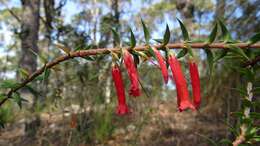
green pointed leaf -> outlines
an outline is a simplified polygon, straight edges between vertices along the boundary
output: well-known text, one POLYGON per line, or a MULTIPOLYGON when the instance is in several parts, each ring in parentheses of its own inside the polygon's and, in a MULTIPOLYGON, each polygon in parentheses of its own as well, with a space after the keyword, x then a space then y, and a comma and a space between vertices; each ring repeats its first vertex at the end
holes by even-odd
POLYGON ((259 109, 260 105, 260 101, 254 101, 256 102, 252 102, 252 104, 255 108, 258 107, 259 109))
POLYGON ((4 94, 0 94, 0 100, 4 99, 5 97, 5 95, 4 94))
POLYGON ((135 54, 139 56, 144 60, 150 59, 149 58, 145 53, 138 51, 134 51, 133 54, 135 54))
POLYGON ((222 34, 222 40, 223 38, 224 42, 228 42, 233 40, 232 39, 231 35, 228 30, 224 23, 220 20, 218 20, 219 23, 221 28, 222 34))
POLYGON ((256 142, 260 142, 260 136, 254 136, 252 140, 256 142))
POLYGON ((260 87, 257 87, 253 88, 252 92, 255 93, 260 93, 260 87))
POLYGON ((85 50, 92 49, 94 45, 90 44, 91 45, 88 45, 84 47, 75 47, 77 48, 73 51, 85 50))
POLYGON ((30 90, 30 94, 31 92, 36 98, 39 94, 40 96, 40 93, 34 89, 32 89, 34 88, 29 85, 27 85, 23 88, 26 88, 29 92, 30 90))
POLYGON ((228 47, 230 50, 231 51, 239 55, 247 60, 250 60, 248 57, 242 49, 234 45, 229 45, 228 47))
POLYGON ((25 79, 29 77, 29 74, 27 70, 23 68, 19 68, 19 71, 18 69, 20 76, 24 79, 25 79))
POLYGON ((22 98, 18 92, 14 92, 12 95, 12 100, 13 98, 14 102, 16 102, 21 109, 22 107, 22 102, 28 102, 26 99, 22 98))
POLYGON ((89 61, 95 61, 95 59, 93 57, 89 56, 85 56, 80 58, 83 58, 89 61))
POLYGON ((184 24, 177 18, 178 21, 180 25, 182 32, 182 36, 183 34, 184 41, 189 41, 190 40, 188 32, 184 24))
POLYGON ((139 56, 137 55, 138 54, 132 53, 134 60, 134 62, 137 69, 138 64, 140 63, 139 56))
POLYGON ((30 48, 30 52, 36 56, 36 57, 40 57, 39 58, 41 62, 41 63, 46 64, 48 61, 46 57, 42 54, 38 54, 34 51, 31 49, 30 48))
POLYGON ((216 57, 214 58, 214 62, 216 62, 223 58, 224 57, 225 57, 228 51, 225 49, 223 49, 218 52, 216 52, 216 57))
POLYGON ((214 57, 213 52, 209 49, 204 49, 207 56, 207 63, 208 61, 210 75, 211 75, 213 70, 213 67, 214 63, 213 65, 214 61, 214 57))
POLYGON ((163 42, 163 46, 167 45, 169 43, 170 37, 170 32, 168 24, 167 23, 166 28, 164 35, 163 42))
POLYGON ((165 55, 165 58, 167 69, 169 68, 168 55, 169 57, 169 49, 167 48, 163 50, 165 55))
POLYGON ((114 40, 116 44, 116 46, 120 46, 121 44, 121 42, 120 37, 118 32, 112 28, 111 28, 113 35, 114 40))
POLYGON ((150 34, 147 27, 144 22, 142 18, 141 21, 144 33, 145 40, 146 44, 149 44, 150 38, 150 34))
POLYGON ((244 113, 242 112, 233 112, 231 113, 233 116, 242 117, 244 116, 244 113))
POLYGON ((176 57, 179 58, 184 57, 188 52, 188 50, 186 49, 182 49, 177 55, 176 57))
POLYGON ((134 48, 136 45, 136 40, 133 32, 131 28, 129 28, 130 32, 130 48, 134 48))
POLYGON ((251 107, 253 105, 252 102, 247 99, 243 99, 242 102, 242 106, 245 107, 251 107))
POLYGON ((228 139, 223 139, 219 142, 222 144, 228 145, 232 145, 232 141, 228 139))
POLYGON ((250 45, 255 43, 259 41, 260 41, 260 33, 258 33, 256 34, 250 38, 249 43, 250 45))
POLYGON ((152 48, 150 46, 148 49, 149 54, 154 58, 156 58, 156 56, 152 48))
POLYGON ((56 47, 64 52, 69 55, 71 50, 70 48, 62 44, 58 43, 55 44, 56 47))
POLYGON ((217 31, 218 27, 217 23, 216 23, 208 38, 207 44, 208 43, 209 44, 213 43, 217 35, 217 31))
POLYGON ((248 93, 244 90, 239 88, 228 88, 239 93, 244 96, 248 95, 246 94, 248 93))
POLYGON ((164 40, 162 39, 152 39, 158 43, 163 43, 164 40))
POLYGON ((256 119, 260 119, 260 113, 256 112, 251 112, 250 115, 251 117, 256 119))
POLYGON ((13 80, 5 80, 0 83, 0 88, 7 89, 9 88, 13 89, 19 86, 20 84, 13 80))
POLYGON ((185 45, 189 55, 192 57, 194 57, 194 55, 192 49, 190 45, 186 43, 185 45))
POLYGON ((43 83, 47 83, 46 82, 50 74, 50 69, 49 69, 45 67, 43 77, 43 83))

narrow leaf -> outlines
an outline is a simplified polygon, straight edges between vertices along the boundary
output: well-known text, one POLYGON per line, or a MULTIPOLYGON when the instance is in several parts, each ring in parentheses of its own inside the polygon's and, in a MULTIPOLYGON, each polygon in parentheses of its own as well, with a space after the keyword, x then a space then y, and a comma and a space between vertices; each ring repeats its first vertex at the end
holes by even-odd
POLYGON ((243 50, 240 48, 234 45, 229 45, 230 51, 231 51, 239 55, 247 60, 250 60, 243 50))
POLYGON ((148 60, 149 58, 145 53, 138 51, 140 52, 134 51, 134 54, 136 54, 141 57, 142 60, 148 60))
POLYGON ((156 58, 156 56, 152 48, 150 46, 148 49, 149 54, 154 58, 156 58))
POLYGON ((251 112, 250 115, 251 117, 256 119, 260 119, 260 113, 256 112, 251 112))
POLYGON ((147 27, 146 26, 142 18, 141 21, 143 27, 144 35, 146 43, 147 44, 149 44, 150 38, 150 34, 147 27))
POLYGON ((190 40, 188 32, 184 24, 177 18, 178 21, 180 25, 182 32, 182 36, 183 34, 184 41, 189 41, 190 40))
POLYGON ((30 48, 30 53, 31 51, 33 55, 34 54, 37 58, 38 56, 40 60, 43 64, 46 64, 48 62, 47 58, 43 55, 42 54, 38 54, 34 51, 31 49, 30 48))
POLYGON ((22 108, 22 102, 29 102, 27 100, 22 98, 18 92, 14 92, 12 96, 12 99, 15 100, 13 101, 17 103, 20 108, 22 108))
POLYGON ((18 69, 20 76, 24 79, 25 79, 29 77, 29 74, 27 70, 23 68, 19 68, 19 71, 18 69))
POLYGON ((140 63, 139 56, 136 54, 132 53, 134 60, 135 66, 138 67, 136 66, 140 63))
POLYGON ((70 54, 71 49, 69 47, 62 45, 64 44, 56 43, 55 46, 66 53, 66 54, 70 54))
POLYGON ((208 43, 209 44, 213 43, 216 37, 217 33, 218 26, 217 23, 216 23, 208 38, 207 44, 208 43))
POLYGON ((30 94, 31 93, 36 97, 41 94, 32 87, 33 86, 27 85, 23 88, 26 88, 29 92, 30 90, 30 94))
POLYGON ((136 46, 136 40, 133 32, 131 28, 129 28, 130 32, 130 47, 133 48, 136 46))
POLYGON ((216 62, 226 56, 226 55, 228 51, 225 49, 223 49, 218 52, 216 52, 216 57, 214 58, 214 62, 216 62))
POLYGON ((113 35, 113 36, 115 43, 116 46, 120 46, 121 44, 121 42, 119 34, 115 29, 111 28, 113 35))
POLYGON ((12 88, 15 88, 20 85, 20 84, 16 82, 13 80, 5 80, 0 83, 0 88, 6 89, 10 88, 14 89, 12 88))
POLYGON ((43 83, 46 83, 46 81, 48 78, 50 74, 50 69, 49 69, 45 67, 44 73, 43 76, 43 83))
POLYGON ((228 30, 224 23, 220 20, 218 20, 219 23, 221 28, 222 34, 222 40, 223 38, 224 42, 228 42, 233 40, 232 39, 231 35, 228 30))
POLYGON ((187 49, 183 49, 177 54, 177 58, 179 58, 183 57, 187 54, 188 50, 187 49))
POLYGON ((212 73, 213 69, 214 57, 213 52, 209 49, 205 49, 205 52, 207 56, 207 63, 208 61, 210 76, 212 73))
POLYGON ((256 34, 250 38, 249 43, 250 45, 255 43, 259 41, 260 41, 260 33, 258 33, 256 34))
POLYGON ((166 28, 164 35, 163 42, 163 46, 167 45, 170 39, 170 32, 168 24, 167 23, 166 28))
POLYGON ((95 61, 95 59, 93 57, 89 56, 85 56, 80 58, 83 58, 89 61, 95 61))
POLYGON ((162 39, 152 39, 158 43, 163 43, 164 40, 162 39))

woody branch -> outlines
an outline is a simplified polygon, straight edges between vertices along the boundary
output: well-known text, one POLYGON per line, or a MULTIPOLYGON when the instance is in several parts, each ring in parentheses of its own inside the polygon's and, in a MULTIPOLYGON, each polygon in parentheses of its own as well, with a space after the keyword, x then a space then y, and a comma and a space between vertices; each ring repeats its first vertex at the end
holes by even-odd
MULTIPOLYGON (((12 89, 6 94, 6 98, 2 99, 0 102, 0 107, 10 98, 12 97, 12 94, 22 88, 35 79, 35 78, 43 73, 45 69, 48 69, 62 62, 76 57, 80 57, 91 56, 101 54, 108 54, 111 52, 120 53, 120 49, 118 48, 96 48, 98 49, 82 50, 71 52, 69 54, 57 57, 57 58, 50 62, 44 65, 44 66, 37 70, 33 73, 25 80, 16 87, 12 89)), ((204 43, 189 43, 190 47, 194 49, 208 48, 211 49, 229 49, 228 45, 225 43, 214 43, 210 44, 204 43)), ((161 50, 167 47, 167 48, 172 49, 179 49, 186 48, 186 44, 184 43, 170 43, 165 46, 157 45, 151 46, 157 49, 161 50)), ((236 43, 234 45, 242 49, 255 48, 259 48, 260 50, 260 43, 253 44, 251 45, 247 43, 236 43)), ((144 45, 140 46, 136 46, 133 50, 140 51, 144 51, 148 49, 148 46, 144 45)), ((250 65, 249 61, 248 63, 247 61, 248 65, 250 65)), ((129 48, 124 48, 127 49, 131 49, 129 48)))

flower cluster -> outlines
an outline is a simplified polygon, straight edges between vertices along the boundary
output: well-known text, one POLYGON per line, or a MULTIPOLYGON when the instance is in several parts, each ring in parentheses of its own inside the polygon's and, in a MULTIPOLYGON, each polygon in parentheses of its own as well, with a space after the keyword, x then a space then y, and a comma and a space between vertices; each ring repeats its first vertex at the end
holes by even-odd
MULTIPOLYGON (((199 108, 201 100, 200 89, 200 82, 198 68, 196 62, 192 59, 188 61, 189 67, 190 75, 192 90, 193 101, 190 100, 190 96, 189 94, 187 82, 183 73, 181 65, 177 58, 173 54, 169 54, 167 62, 168 62, 173 76, 173 80, 176 84, 177 100, 178 108, 180 112, 189 109, 195 110, 199 108)), ((116 62, 114 63, 112 69, 112 75, 118 98, 118 104, 116 112, 119 115, 124 115, 130 112, 129 108, 126 102, 125 92, 124 85, 120 69, 116 62)), ((135 63, 131 54, 127 50, 123 50, 123 59, 126 70, 131 83, 129 91, 129 95, 136 97, 141 95, 139 84, 139 80, 138 73, 135 63)), ((159 64, 165 84, 167 84, 169 76, 167 67, 166 62, 164 58, 156 48, 151 48, 159 64)))

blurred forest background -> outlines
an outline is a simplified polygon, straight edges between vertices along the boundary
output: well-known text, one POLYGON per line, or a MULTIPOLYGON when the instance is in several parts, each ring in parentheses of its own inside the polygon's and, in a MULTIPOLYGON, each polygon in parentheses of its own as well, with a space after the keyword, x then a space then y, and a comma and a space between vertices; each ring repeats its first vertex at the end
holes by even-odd
MULTIPOLYGON (((214 66, 211 76, 205 53, 202 49, 195 51, 199 58, 199 69, 201 77, 202 93, 202 105, 199 112, 186 111, 181 113, 177 111, 175 88, 173 81, 165 87, 160 71, 154 66, 145 62, 141 63, 138 69, 141 81, 148 96, 143 92, 141 97, 136 98, 128 97, 128 102, 133 110, 132 114, 122 117, 115 116, 116 96, 111 76, 111 57, 98 55, 92 58, 77 58, 60 64, 49 72, 49 77, 43 83, 37 80, 29 84, 36 89, 32 91, 29 87, 21 91, 22 96, 29 101, 22 103, 22 109, 17 105, 9 101, 0 110, 1 120, 7 123, 4 129, 0 129, 0 145, 4 146, 11 145, 79 145, 83 146, 96 145, 143 145, 156 146, 163 145, 189 146, 194 145, 205 146, 210 145, 209 139, 219 141, 224 138, 232 139, 236 138, 230 132, 231 127, 235 127, 237 122, 230 113, 240 110, 241 98, 239 93, 231 89, 243 86, 243 81, 238 72, 234 72, 230 66, 236 63, 230 59, 222 59, 214 66)), ((129 35, 128 26, 132 28, 138 40, 137 44, 144 44, 144 38, 140 18, 142 18, 148 26, 153 38, 162 38, 167 22, 171 31, 171 42, 178 42, 182 41, 181 30, 175 17, 181 18, 193 39, 203 39, 209 34, 218 17, 226 23, 234 39, 245 40, 256 32, 260 32, 260 0, 254 0, 110 0, 0 0, 0 82, 4 80, 23 80, 23 72, 21 68, 25 68, 30 73, 44 65, 44 61, 31 52, 38 53, 49 61, 63 53, 54 45, 58 43, 68 46, 74 50, 81 48, 90 49, 114 46, 111 27, 117 30, 125 42, 129 35)), ((126 87, 130 84, 126 77, 126 71, 123 71, 126 87)), ((181 59, 187 72, 186 57, 181 59)))

